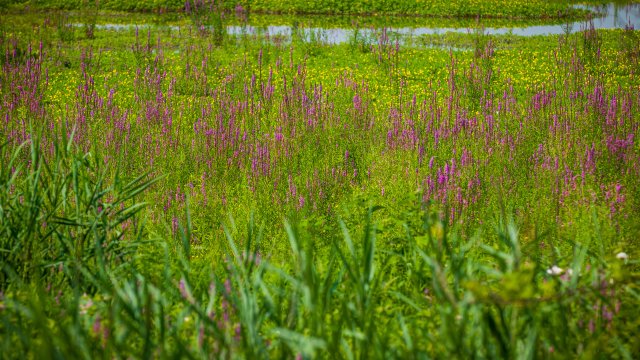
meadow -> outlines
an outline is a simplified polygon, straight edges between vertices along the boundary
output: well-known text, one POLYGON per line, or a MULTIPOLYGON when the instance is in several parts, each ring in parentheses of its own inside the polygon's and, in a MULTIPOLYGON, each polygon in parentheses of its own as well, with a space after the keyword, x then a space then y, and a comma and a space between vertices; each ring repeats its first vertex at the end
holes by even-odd
POLYGON ((99 8, 70 1, 0 2, 0 64, 0 352, 8 358, 360 358, 629 358, 640 355, 640 250, 640 31, 630 26, 600 31, 586 17, 582 27, 565 34, 529 37, 485 34, 484 27, 531 23, 555 24, 584 17, 587 10, 547 1, 424 1, 343 1, 152 2, 104 1, 99 8), (469 32, 425 34, 408 38, 388 28, 389 21, 406 26, 463 24, 469 32), (354 29, 346 42, 330 43, 322 32, 303 29, 324 25, 354 29), (267 24, 290 24, 290 34, 273 35, 264 29, 267 24), (324 20, 313 13, 358 14, 324 20), (267 13, 298 14, 286 18, 267 13))

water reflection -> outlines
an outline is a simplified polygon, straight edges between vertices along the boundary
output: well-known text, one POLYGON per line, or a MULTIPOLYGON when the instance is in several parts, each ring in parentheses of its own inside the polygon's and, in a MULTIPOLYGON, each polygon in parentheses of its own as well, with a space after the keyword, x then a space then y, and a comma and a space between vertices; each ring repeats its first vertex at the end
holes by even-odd
MULTIPOLYGON (((314 40, 322 43, 333 44, 347 43, 357 38, 363 41, 373 41, 381 30, 383 26, 377 26, 357 29, 349 28, 299 27, 295 25, 252 25, 250 20, 249 24, 226 26, 227 34, 239 36, 244 35, 267 35, 272 38, 276 37, 289 39, 293 36, 297 36, 306 41, 314 40)), ((576 5, 576 7, 593 10, 598 14, 591 19, 594 29, 613 29, 628 28, 640 30, 640 4, 621 5, 612 3, 607 5, 596 6, 576 5)), ((484 28, 484 33, 494 35, 509 34, 521 36, 558 35, 570 33, 583 30, 587 25, 583 20, 561 24, 524 25, 488 27, 484 28)), ((472 31, 471 27, 444 27, 396 26, 391 25, 385 27, 394 39, 400 40, 423 35, 445 34, 449 32, 460 33, 468 33, 472 31)), ((137 27, 141 28, 150 27, 156 25, 114 24, 97 24, 96 28, 112 30, 125 30, 137 27)), ((178 30, 181 26, 161 26, 160 27, 178 30)))
MULTIPOLYGON (((614 3, 602 6, 578 6, 594 10, 599 14, 591 20, 595 29, 610 29, 629 28, 640 29, 640 4, 633 4, 621 6, 614 3)), ((584 21, 579 21, 562 24, 550 25, 532 25, 520 27, 491 27, 485 28, 485 33, 494 35, 509 34, 521 36, 558 35, 579 31, 587 26, 584 21)), ((329 29, 317 27, 297 29, 306 39, 314 37, 331 44, 343 43, 353 40, 355 29, 347 29, 343 28, 329 29)), ((449 32, 467 33, 471 30, 467 27, 396 27, 390 26, 389 32, 405 37, 425 35, 442 34, 449 32)), ((257 27, 251 25, 227 27, 228 33, 233 35, 250 34, 261 32, 274 36, 291 37, 294 32, 294 28, 286 25, 275 25, 263 27, 257 27)), ((358 30, 364 38, 374 36, 379 29, 366 28, 358 30)))

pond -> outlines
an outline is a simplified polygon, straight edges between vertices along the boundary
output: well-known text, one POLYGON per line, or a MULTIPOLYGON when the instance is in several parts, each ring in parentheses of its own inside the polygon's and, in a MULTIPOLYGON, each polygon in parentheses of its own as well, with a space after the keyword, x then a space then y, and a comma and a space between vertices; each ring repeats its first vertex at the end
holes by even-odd
MULTIPOLYGON (((313 40, 328 44, 337 44, 350 42, 356 38, 364 41, 376 39, 383 30, 394 39, 406 39, 423 35, 444 34, 449 32, 460 33, 472 33, 478 26, 477 20, 441 19, 436 24, 454 24, 450 26, 421 26, 419 20, 414 20, 408 27, 405 20, 403 25, 397 26, 398 21, 393 19, 367 18, 347 18, 341 17, 340 24, 355 24, 364 19, 363 23, 374 23, 378 25, 358 27, 352 26, 305 26, 306 21, 295 18, 288 18, 281 16, 267 16, 261 18, 260 25, 253 23, 253 18, 242 24, 226 26, 226 32, 230 35, 238 36, 245 35, 265 35, 290 39, 293 33, 308 41, 313 40)), ((640 4, 634 4, 622 5, 612 3, 605 5, 598 6, 574 5, 577 7, 589 9, 598 14, 589 21, 575 21, 563 23, 524 23, 516 21, 508 22, 490 19, 482 22, 485 34, 496 35, 510 34, 520 36, 561 35, 581 31, 592 26, 596 29, 640 29, 640 4)), ((157 26, 178 30, 180 25, 157 25, 126 23, 110 24, 97 24, 95 28, 111 30, 129 30, 136 27, 141 28, 157 26)), ((310 22, 317 23, 322 21, 323 17, 317 16, 310 22)), ((433 22, 431 18, 425 22, 433 22)), ((79 22, 76 26, 83 26, 79 22)))
MULTIPOLYGON (((578 6, 596 11, 599 15, 595 16, 590 22, 582 21, 576 21, 567 23, 538 25, 528 25, 520 27, 505 26, 497 27, 485 27, 484 32, 491 35, 510 34, 522 36, 559 35, 583 30, 592 24, 595 29, 616 29, 625 28, 640 29, 640 4, 618 5, 613 3, 602 6, 578 6)), ((332 28, 310 27, 297 29, 307 38, 313 37, 331 44, 350 42, 354 37, 354 28, 332 28)), ((392 24, 387 29, 389 33, 397 34, 404 37, 408 37, 433 34, 443 34, 448 32, 467 33, 472 32, 471 26, 476 25, 470 22, 468 27, 396 27, 392 24)), ((262 31, 272 36, 279 36, 290 37, 296 28, 288 25, 271 25, 261 28, 250 25, 244 26, 227 26, 227 33, 235 35, 250 34, 262 31)), ((363 38, 374 37, 376 33, 380 32, 382 28, 365 28, 357 30, 363 38)))

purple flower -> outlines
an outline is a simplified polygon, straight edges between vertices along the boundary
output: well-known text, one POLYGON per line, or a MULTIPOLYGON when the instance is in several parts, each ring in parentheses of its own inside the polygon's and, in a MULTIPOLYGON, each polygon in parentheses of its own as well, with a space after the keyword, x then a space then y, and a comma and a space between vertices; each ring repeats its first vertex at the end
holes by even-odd
POLYGON ((99 315, 96 315, 92 328, 94 334, 99 334, 102 327, 101 324, 101 319, 99 315))

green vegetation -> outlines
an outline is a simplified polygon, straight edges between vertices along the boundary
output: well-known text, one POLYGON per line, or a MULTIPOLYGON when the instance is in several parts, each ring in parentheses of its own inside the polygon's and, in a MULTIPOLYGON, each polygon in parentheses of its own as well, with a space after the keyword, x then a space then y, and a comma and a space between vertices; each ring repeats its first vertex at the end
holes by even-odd
POLYGON ((571 1, 526 0, 455 0, 449 1, 427 0, 368 0, 322 0, 316 1, 284 0, 222 0, 218 1, 200 0, 142 0, 138 1, 120 0, 86 1, 80 0, 5 0, 0 3, 0 7, 33 7, 41 9, 63 9, 70 10, 88 7, 98 7, 104 10, 129 11, 180 11, 198 6, 213 7, 234 11, 279 14, 382 14, 458 17, 476 17, 520 19, 571 18, 583 17, 589 12, 570 7, 571 1))
MULTIPOLYGON (((477 19, 468 34, 423 35, 410 39, 383 28, 369 28, 365 17, 342 44, 328 44, 313 17, 298 17, 289 35, 272 35, 259 25, 275 24, 262 16, 255 31, 246 26, 248 12, 224 12, 225 4, 212 9, 198 5, 169 16, 82 11, 21 14, 1 17, 0 126, 0 351, 8 357, 59 358, 547 358, 631 358, 640 351, 638 308, 640 304, 640 145, 640 32, 632 29, 588 30, 557 36, 486 35, 477 19), (239 35, 227 34, 226 25, 238 25, 239 35)), ((491 1, 470 3, 497 16, 491 1)), ((275 3, 271 11, 292 11, 275 3)), ((331 6, 310 1, 299 6, 331 6)))

